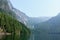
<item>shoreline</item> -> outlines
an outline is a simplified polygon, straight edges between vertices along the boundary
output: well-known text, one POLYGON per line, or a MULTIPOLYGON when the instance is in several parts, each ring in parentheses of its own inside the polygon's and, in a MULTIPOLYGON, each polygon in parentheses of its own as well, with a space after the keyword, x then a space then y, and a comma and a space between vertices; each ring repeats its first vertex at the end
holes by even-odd
POLYGON ((0 35, 11 35, 11 33, 7 33, 1 32, 0 35))

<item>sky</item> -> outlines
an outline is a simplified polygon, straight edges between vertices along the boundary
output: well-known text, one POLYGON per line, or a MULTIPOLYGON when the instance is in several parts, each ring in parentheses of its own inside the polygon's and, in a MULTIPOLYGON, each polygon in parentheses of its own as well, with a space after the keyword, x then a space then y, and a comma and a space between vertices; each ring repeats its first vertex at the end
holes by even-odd
POLYGON ((27 16, 32 17, 44 17, 42 16, 46 17, 44 16, 49 17, 56 16, 60 11, 60 0, 10 0, 13 6, 26 14, 27 16))

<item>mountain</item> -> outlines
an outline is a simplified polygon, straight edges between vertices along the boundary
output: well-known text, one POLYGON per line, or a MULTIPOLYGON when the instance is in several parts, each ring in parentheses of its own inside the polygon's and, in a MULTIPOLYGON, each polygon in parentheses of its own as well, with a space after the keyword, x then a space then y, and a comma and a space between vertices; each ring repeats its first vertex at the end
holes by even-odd
POLYGON ((26 22, 28 15, 27 17, 24 13, 13 7, 10 1, 11 0, 0 0, 0 8, 8 12, 10 12, 9 15, 11 15, 17 19, 19 21, 25 24, 26 24, 25 20, 26 22), (13 13, 12 14, 12 12, 13 12, 13 13))
POLYGON ((44 22, 35 25, 35 30, 39 31, 37 32, 37 34, 39 36, 39 40, 60 40, 60 13, 57 16, 53 17, 50 19, 44 22), (39 32, 39 34, 38 33, 39 32), (40 36, 39 36, 40 35, 40 36))
POLYGON ((7 11, 11 10, 13 8, 12 5, 11 5, 9 0, 0 0, 0 8, 1 8, 7 11))
POLYGON ((14 8, 13 6, 11 5, 10 0, 0 0, 0 28, 2 28, 4 33, 10 33, 15 35, 19 35, 21 39, 20 40, 27 40, 27 38, 29 37, 30 34, 30 31, 27 27, 23 22, 24 22, 24 19, 23 20, 25 14, 23 12, 18 11, 17 9, 14 8), (21 15, 22 17, 18 16, 21 15), (20 21, 21 20, 21 21, 20 21), (23 21, 23 22, 22 21, 23 21))
POLYGON ((3 32, 7 33, 16 34, 14 35, 19 35, 23 38, 21 39, 19 40, 23 40, 22 39, 24 40, 28 40, 26 39, 28 38, 30 34, 30 30, 23 24, 16 19, 11 16, 7 14, 7 12, 1 9, 0 10, 0 28, 4 29, 3 30, 3 32))
POLYGON ((51 19, 47 17, 38 17, 38 18, 29 17, 26 14, 20 11, 21 11, 13 7, 11 3, 10 0, 0 0, 0 27, 2 27, 5 31, 4 32, 6 31, 6 32, 9 32, 9 33, 20 34, 21 40, 27 40, 28 37, 29 37, 30 34, 30 30, 28 28, 31 28, 31 29, 34 28, 34 30, 32 30, 33 31, 32 34, 34 34, 36 37, 35 37, 36 38, 38 37, 40 40, 45 40, 45 39, 48 40, 48 36, 49 34, 48 34, 49 32, 59 32, 59 29, 58 29, 60 25, 59 25, 60 22, 59 22, 59 17, 60 17, 60 15, 58 15, 58 16, 51 18, 51 19), (47 21, 45 22, 45 21, 47 21), (29 27, 27 28, 27 27, 29 27), (49 20, 50 19, 50 20, 49 20), (48 21, 47 20, 48 20, 48 21), (22 34, 22 35, 21 35, 22 34), (40 36, 39 35, 40 35, 40 36), (43 38, 44 37, 44 38, 43 38))
POLYGON ((26 25, 28 24, 25 22, 27 22, 29 17, 26 15, 24 15, 26 14, 14 8, 13 11, 15 12, 17 16, 16 15, 17 20, 25 24, 26 25))
POLYGON ((30 28, 34 28, 34 24, 35 25, 39 23, 44 22, 50 19, 50 17, 29 17, 28 20, 27 24, 30 26, 32 27, 30 28))
POLYGON ((57 30, 57 28, 60 26, 59 24, 60 24, 60 19, 59 19, 60 18, 60 13, 57 16, 53 17, 47 21, 40 23, 36 25, 38 26, 38 28, 43 28, 43 29, 50 29, 50 28, 53 28, 54 30, 57 30), (55 28, 55 29, 54 28, 55 28))
POLYGON ((40 17, 32 18, 34 17, 29 17, 24 13, 17 9, 13 7, 10 1, 11 0, 0 0, 0 8, 7 12, 7 14, 12 16, 12 17, 16 19, 20 22, 24 24, 29 28, 34 28, 34 25, 39 23, 42 22, 43 22, 49 19, 48 17, 40 17))

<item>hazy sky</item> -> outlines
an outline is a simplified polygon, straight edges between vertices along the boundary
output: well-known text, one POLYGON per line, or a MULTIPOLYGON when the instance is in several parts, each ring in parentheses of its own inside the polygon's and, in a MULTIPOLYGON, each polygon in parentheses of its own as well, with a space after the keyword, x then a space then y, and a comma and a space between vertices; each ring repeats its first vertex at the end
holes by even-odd
POLYGON ((11 2, 15 8, 19 9, 20 10, 26 14, 27 15, 31 17, 36 17, 45 16, 49 16, 47 17, 52 16, 53 16, 57 15, 60 11, 60 0, 11 0, 11 2))

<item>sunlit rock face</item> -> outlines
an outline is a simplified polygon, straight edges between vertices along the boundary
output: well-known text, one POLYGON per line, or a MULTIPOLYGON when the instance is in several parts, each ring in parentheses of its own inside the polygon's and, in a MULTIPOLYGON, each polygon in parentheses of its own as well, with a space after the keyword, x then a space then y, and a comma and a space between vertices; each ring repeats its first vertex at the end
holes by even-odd
POLYGON ((11 10, 13 8, 9 0, 0 0, 0 8, 1 8, 7 11, 11 10))
POLYGON ((19 15, 15 17, 17 17, 17 21, 18 20, 26 25, 27 25, 28 19, 29 17, 26 15, 24 15, 26 14, 22 12, 17 9, 14 8, 13 11, 14 11, 16 15, 19 15))
POLYGON ((21 22, 26 24, 25 21, 27 20, 25 20, 27 16, 22 12, 17 9, 14 8, 11 3, 10 0, 0 0, 0 8, 3 9, 8 12, 9 11, 13 11, 14 12, 17 19, 18 20, 21 22))

